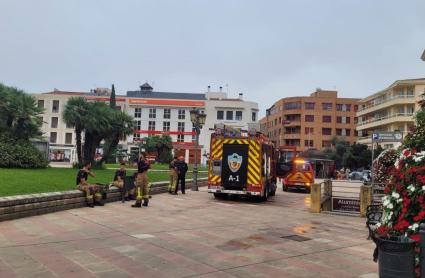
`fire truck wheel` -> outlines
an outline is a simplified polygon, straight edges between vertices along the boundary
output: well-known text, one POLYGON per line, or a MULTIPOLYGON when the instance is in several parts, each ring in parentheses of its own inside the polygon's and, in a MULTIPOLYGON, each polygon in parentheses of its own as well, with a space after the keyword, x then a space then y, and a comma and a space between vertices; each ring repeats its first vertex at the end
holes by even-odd
POLYGON ((218 199, 225 199, 227 196, 227 194, 223 193, 214 193, 214 197, 218 199))
POLYGON ((268 186, 266 186, 263 193, 263 196, 261 197, 262 201, 267 201, 269 196, 269 190, 268 186))
POLYGON ((269 196, 275 196, 276 190, 277 189, 273 190, 269 193, 269 196))

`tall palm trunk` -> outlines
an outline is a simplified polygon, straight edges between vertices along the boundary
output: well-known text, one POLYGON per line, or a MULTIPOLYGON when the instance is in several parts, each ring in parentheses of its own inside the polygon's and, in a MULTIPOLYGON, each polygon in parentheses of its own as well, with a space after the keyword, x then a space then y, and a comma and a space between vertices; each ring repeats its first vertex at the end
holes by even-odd
POLYGON ((113 150, 118 146, 120 136, 117 133, 111 141, 107 140, 106 141, 104 145, 104 152, 102 157, 100 161, 100 163, 104 163, 108 157, 112 154, 113 150))
POLYGON ((76 136, 76 141, 77 157, 79 165, 81 165, 83 164, 82 149, 82 144, 81 140, 82 136, 82 132, 80 128, 76 126, 75 130, 76 136))

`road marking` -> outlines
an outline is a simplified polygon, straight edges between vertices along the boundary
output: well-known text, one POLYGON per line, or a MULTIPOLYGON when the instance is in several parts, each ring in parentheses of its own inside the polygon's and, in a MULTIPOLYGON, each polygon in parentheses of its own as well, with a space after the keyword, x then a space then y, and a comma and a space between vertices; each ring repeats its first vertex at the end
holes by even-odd
POLYGON ((156 236, 149 234, 135 234, 133 235, 130 236, 140 239, 144 239, 153 238, 156 236))

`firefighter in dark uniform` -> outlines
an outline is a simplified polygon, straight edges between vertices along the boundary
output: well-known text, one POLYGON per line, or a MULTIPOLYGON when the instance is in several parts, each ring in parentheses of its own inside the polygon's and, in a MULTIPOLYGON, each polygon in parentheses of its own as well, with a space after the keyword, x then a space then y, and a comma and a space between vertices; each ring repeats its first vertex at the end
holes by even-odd
POLYGON ((169 167, 170 171, 169 173, 170 179, 170 183, 168 188, 168 192, 172 194, 175 190, 177 182, 178 176, 177 171, 178 171, 175 165, 175 164, 177 161, 177 157, 174 157, 172 161, 170 162, 169 167))
POLYGON ((102 206, 104 205, 101 200, 102 198, 101 190, 98 186, 94 185, 88 184, 88 177, 89 175, 95 178, 95 174, 91 172, 91 163, 85 163, 83 168, 78 171, 76 179, 77 189, 83 191, 86 195, 86 201, 88 206, 93 208, 94 206, 95 205, 102 206))
POLYGON ((150 167, 150 164, 148 160, 146 160, 145 155, 141 154, 138 161, 138 170, 136 178, 136 186, 135 190, 136 198, 136 203, 131 207, 141 207, 142 205, 142 199, 143 201, 143 206, 148 206, 149 198, 149 185, 148 176, 147 174, 150 167))
POLYGON ((186 162, 184 161, 184 157, 182 156, 181 155, 175 163, 175 167, 177 168, 178 177, 176 186, 175 190, 173 194, 176 195, 177 195, 177 193, 179 185, 180 183, 180 186, 182 194, 185 194, 185 181, 186 173, 188 170, 188 166, 186 162))
MULTIPOLYGON (((120 169, 118 169, 115 173, 113 184, 113 185, 121 190, 121 191, 126 189, 124 187, 124 182, 126 175, 125 163, 124 162, 120 163, 120 169)), ((125 192, 126 195, 124 196, 127 202, 128 201, 130 200, 130 197, 134 195, 134 188, 129 191, 125 192)))

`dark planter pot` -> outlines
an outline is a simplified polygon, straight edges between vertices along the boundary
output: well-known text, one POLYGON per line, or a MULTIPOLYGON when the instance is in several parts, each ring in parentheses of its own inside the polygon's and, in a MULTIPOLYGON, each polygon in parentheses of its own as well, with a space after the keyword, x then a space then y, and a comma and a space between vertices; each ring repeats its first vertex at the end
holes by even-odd
POLYGON ((378 258, 379 278, 397 278, 404 277, 406 278, 415 277, 415 242, 409 238, 401 237, 376 237, 376 243, 378 250, 378 258))

